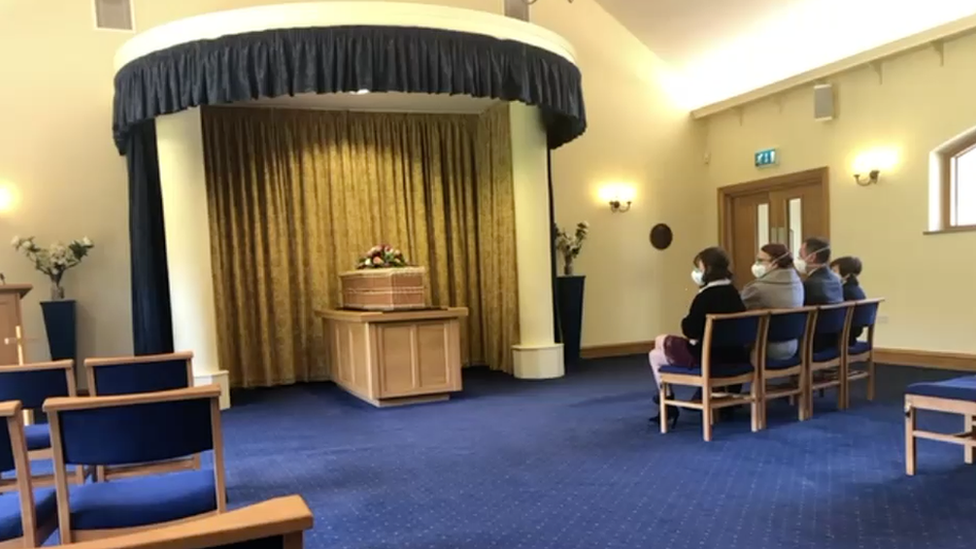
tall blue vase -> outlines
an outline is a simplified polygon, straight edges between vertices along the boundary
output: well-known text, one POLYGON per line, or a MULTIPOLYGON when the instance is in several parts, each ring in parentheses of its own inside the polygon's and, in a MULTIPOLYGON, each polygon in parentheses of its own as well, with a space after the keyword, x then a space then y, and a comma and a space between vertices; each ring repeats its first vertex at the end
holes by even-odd
POLYGON ((584 286, 585 276, 577 276, 570 275, 557 277, 557 305, 560 331, 564 348, 564 358, 566 363, 571 364, 579 362, 580 358, 581 336, 583 309, 584 286))
POLYGON ((72 300, 53 301, 41 302, 42 311, 52 360, 76 359, 76 301, 72 300))

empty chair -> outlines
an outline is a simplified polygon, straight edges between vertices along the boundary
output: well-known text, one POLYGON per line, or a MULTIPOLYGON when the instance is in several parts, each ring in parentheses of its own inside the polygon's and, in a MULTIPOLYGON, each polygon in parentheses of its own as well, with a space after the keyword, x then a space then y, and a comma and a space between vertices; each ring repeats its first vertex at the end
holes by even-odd
MULTIPOLYGON (((31 419, 31 423, 24 427, 29 460, 46 460, 52 457, 49 425, 45 423, 33 423, 33 412, 40 411, 45 400, 54 397, 72 397, 76 395, 73 360, 58 361, 0 367, 0 401, 20 401, 23 408, 31 419)), ((54 475, 40 475, 34 478, 34 486, 49 486, 54 484, 54 475)), ((70 482, 83 483, 88 472, 79 466, 70 478, 70 482)), ((0 493, 5 489, 0 487, 0 493)), ((8 489, 17 489, 12 486, 8 489)))
POLYGON ((766 409, 768 401, 781 398, 798 399, 797 409, 799 421, 807 420, 807 356, 805 352, 809 332, 815 321, 817 307, 801 307, 792 309, 770 310, 765 331, 765 342, 760 343, 757 354, 757 363, 759 367, 760 428, 765 428, 767 424, 766 409), (766 349, 770 343, 780 343, 790 341, 799 341, 796 355, 787 359, 769 359, 766 349), (768 382, 777 382, 772 387, 768 382))
POLYGON ((806 417, 811 417, 813 413, 813 393, 837 386, 838 394, 838 409, 844 409, 846 384, 843 380, 843 365, 846 358, 848 330, 854 303, 846 302, 835 304, 818 306, 813 329, 808 339, 806 351, 808 358, 806 399, 808 408, 806 417), (830 341, 830 345, 817 348, 817 341, 830 341))
POLYGON ((23 412, 19 401, 0 402, 0 415, 5 421, 5 428, 0 429, 0 472, 16 471, 16 479, 0 479, 0 485, 6 486, 11 485, 18 491, 0 494, 0 547, 37 547, 49 537, 57 525, 57 512, 55 491, 49 488, 33 491, 23 425, 23 412))
POLYGON ((962 445, 964 449, 964 462, 971 465, 976 461, 976 376, 971 375, 938 382, 923 382, 910 385, 906 390, 905 403, 906 474, 914 475, 916 471, 916 438, 922 438, 962 445), (954 434, 947 434, 918 429, 916 423, 918 410, 926 410, 961 415, 963 419, 964 431, 954 434))
POLYGON ((768 313, 760 310, 729 314, 707 315, 702 347, 701 364, 695 368, 676 364, 663 366, 660 370, 660 425, 662 433, 667 433, 667 405, 702 410, 703 437, 706 442, 711 440, 715 409, 750 403, 753 432, 759 429, 757 370, 750 361, 737 364, 712 364, 711 355, 714 348, 736 348, 749 349, 764 337, 760 330, 765 326, 765 318, 768 313), (701 387, 701 401, 685 401, 667 397, 669 385, 681 385, 701 387), (731 393, 720 389, 750 383, 750 393, 731 393))
POLYGON ((864 339, 849 337, 848 353, 845 362, 845 367, 847 386, 844 391, 845 397, 845 407, 849 407, 850 401, 850 382, 862 379, 867 379, 867 399, 873 402, 875 394, 874 334, 879 306, 885 300, 881 298, 874 298, 855 302, 849 329, 851 334, 863 333, 864 339), (853 369, 853 365, 862 363, 866 366, 862 369, 853 369))
POLYGON ((226 511, 226 504, 219 402, 220 386, 207 386, 154 393, 83 398, 57 398, 46 401, 44 408, 51 424, 61 541, 66 543, 129 533, 134 529, 197 518, 226 511), (213 450, 214 471, 194 470, 142 476, 68 487, 65 468, 68 464, 92 466, 154 463, 200 453, 213 450))
MULTIPOLYGON (((107 358, 91 358, 84 361, 89 391, 92 396, 105 396, 154 392, 193 387, 192 358, 192 351, 166 354, 107 358)), ((95 480, 104 481, 139 474, 144 471, 157 472, 164 470, 176 471, 200 468, 199 456, 191 456, 184 459, 175 460, 165 463, 151 464, 151 468, 127 466, 113 467, 95 467, 95 480)))
MULTIPOLYGON (((303 532, 313 527, 313 515, 301 496, 293 495, 269 500, 214 516, 197 520, 184 524, 157 528, 112 538, 110 542, 111 549, 249 549, 276 547, 280 548, 295 549, 303 548, 303 532)), ((65 546, 71 549, 109 549, 108 542, 93 541, 65 546)))

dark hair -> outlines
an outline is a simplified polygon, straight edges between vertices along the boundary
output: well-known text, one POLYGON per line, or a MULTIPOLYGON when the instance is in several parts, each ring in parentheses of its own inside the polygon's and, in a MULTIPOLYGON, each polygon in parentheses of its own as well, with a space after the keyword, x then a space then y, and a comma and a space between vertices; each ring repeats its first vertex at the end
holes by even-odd
POLYGON ((793 257, 786 245, 778 243, 770 243, 762 246, 761 251, 770 256, 773 264, 780 268, 790 268, 793 264, 793 257))
POLYGON ((803 241, 803 245, 808 254, 812 252, 818 264, 826 264, 830 259, 830 243, 825 239, 817 237, 811 237, 803 241))
POLYGON ((830 263, 830 268, 837 268, 839 274, 842 278, 846 277, 850 281, 854 283, 858 282, 857 277, 862 273, 862 263, 859 258, 851 256, 845 256, 836 259, 830 263))
POLYGON ((693 262, 696 266, 699 261, 704 265, 703 284, 707 284, 713 281, 725 279, 732 279, 731 263, 727 253, 721 247, 710 247, 703 250, 696 255, 693 262))

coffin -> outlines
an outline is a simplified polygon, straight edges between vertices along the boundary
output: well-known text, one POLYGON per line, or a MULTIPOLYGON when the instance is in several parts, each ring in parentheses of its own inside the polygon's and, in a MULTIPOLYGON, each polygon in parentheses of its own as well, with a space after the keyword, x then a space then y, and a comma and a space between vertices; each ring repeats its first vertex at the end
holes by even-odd
POLYGON ((371 311, 389 311, 419 309, 427 308, 425 293, 427 271, 425 267, 401 267, 403 268, 365 269, 340 274, 342 308, 349 309, 371 311))

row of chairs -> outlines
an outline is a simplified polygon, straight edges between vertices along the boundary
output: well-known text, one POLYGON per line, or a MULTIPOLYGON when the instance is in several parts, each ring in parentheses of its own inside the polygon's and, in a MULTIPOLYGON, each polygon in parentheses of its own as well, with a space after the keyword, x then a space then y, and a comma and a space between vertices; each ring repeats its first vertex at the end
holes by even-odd
POLYGON ((223 512, 226 506, 219 409, 219 386, 192 388, 191 353, 85 361, 90 397, 75 396, 73 364, 67 361, 0 367, 0 417, 7 418, 6 441, 0 441, 0 469, 16 472, 16 479, 0 480, 0 490, 18 490, 18 494, 0 494, 0 546, 32 547, 46 539, 56 525, 60 530, 62 543, 113 536, 137 529, 223 512), (30 459, 53 458, 54 475, 31 477, 30 459), (49 423, 24 426, 25 409, 45 412, 49 423), (200 471, 200 453, 213 451, 214 471, 200 471), (95 482, 85 484, 89 471, 96 471, 95 482), (181 471, 163 477, 155 473, 181 471))
POLYGON ((701 364, 694 369, 684 365, 669 365, 660 370, 660 426, 662 434, 668 432, 667 405, 702 410, 703 440, 711 441, 715 410, 731 406, 750 405, 753 432, 767 427, 766 405, 769 400, 787 398, 797 402, 798 418, 802 421, 813 416, 813 394, 833 387, 837 388, 839 410, 849 408, 851 381, 867 380, 867 398, 873 401, 875 375, 874 352, 874 335, 878 309, 884 299, 878 298, 830 305, 771 310, 760 310, 708 316, 703 339, 701 364), (716 348, 752 348, 754 357, 748 364, 717 364, 712 362, 710 350, 716 348), (786 360, 774 360, 766 352, 769 343, 799 341, 799 349, 796 355, 786 360), (671 385, 692 386, 701 388, 701 398, 689 401, 665 398, 671 385), (850 336, 854 329, 862 329, 866 338, 852 342, 850 336), (729 392, 728 387, 749 385, 748 392, 729 392), (867 365, 860 370, 851 367, 859 362, 867 365), (830 345, 815 346, 815 342, 829 341, 830 345))

